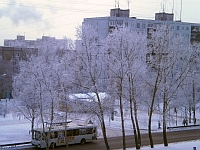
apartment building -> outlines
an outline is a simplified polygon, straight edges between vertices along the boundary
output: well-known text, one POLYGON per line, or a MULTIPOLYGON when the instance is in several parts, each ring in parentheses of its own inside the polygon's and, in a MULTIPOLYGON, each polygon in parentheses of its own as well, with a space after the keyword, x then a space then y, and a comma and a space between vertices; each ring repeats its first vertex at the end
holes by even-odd
POLYGON ((38 38, 35 40, 27 40, 26 41, 25 36, 19 35, 17 35, 17 38, 13 40, 14 39, 5 39, 4 42, 4 46, 8 47, 12 47, 29 48, 37 48, 39 53, 43 50, 51 50, 49 51, 56 50, 66 50, 68 47, 68 40, 66 39, 57 39, 54 37, 46 36, 42 36, 42 38, 38 38))
POLYGON ((170 30, 174 32, 176 34, 182 35, 188 43, 195 42, 200 42, 200 24, 196 23, 191 23, 178 21, 174 20, 174 14, 172 13, 167 13, 163 12, 159 13, 155 13, 155 20, 145 19, 139 19, 135 17, 130 17, 130 11, 129 9, 123 10, 119 8, 115 8, 110 10, 110 16, 106 17, 85 18, 83 22, 83 25, 89 25, 93 27, 97 32, 100 36, 105 37, 110 33, 111 33, 113 29, 118 28, 127 27, 125 28, 130 28, 130 30, 140 31, 141 32, 148 33, 149 29, 156 27, 159 24, 164 24, 168 25, 170 30))
MULTIPOLYGON (((101 17, 85 18, 82 24, 92 26, 101 37, 105 38, 111 33, 112 33, 113 29, 124 28, 128 28, 132 31, 142 32, 143 33, 147 35, 147 37, 149 36, 151 31, 157 27, 159 25, 165 24, 168 28, 169 31, 173 32, 174 35, 177 36, 179 35, 183 37, 185 43, 189 46, 194 43, 197 43, 194 48, 198 50, 197 57, 196 62, 197 60, 196 67, 196 72, 200 72, 200 67, 198 67, 200 63, 199 59, 200 57, 200 24, 197 23, 183 22, 179 20, 174 20, 174 14, 172 13, 161 12, 159 13, 155 13, 155 18, 154 20, 146 19, 139 19, 135 17, 131 17, 130 14, 130 9, 126 9, 124 10, 119 8, 115 8, 110 10, 110 16, 105 17, 101 17)), ((146 60, 148 56, 148 54, 147 53, 146 60)))
POLYGON ((10 47, 0 46, 0 99, 3 98, 9 98, 9 95, 12 91, 12 79, 13 75, 17 73, 19 70, 19 65, 18 65, 20 60, 26 60, 32 55, 38 56, 38 49, 36 48, 28 48, 10 47))

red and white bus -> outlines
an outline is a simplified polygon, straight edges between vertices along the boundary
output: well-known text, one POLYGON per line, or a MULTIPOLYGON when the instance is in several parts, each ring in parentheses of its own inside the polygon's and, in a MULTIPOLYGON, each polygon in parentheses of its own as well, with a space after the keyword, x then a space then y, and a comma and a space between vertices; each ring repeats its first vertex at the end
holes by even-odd
POLYGON ((78 125, 67 125, 67 129, 63 126, 53 126, 49 132, 49 128, 45 128, 45 130, 42 129, 44 128, 38 128, 33 130, 33 136, 32 141, 31 141, 33 146, 35 146, 39 148, 46 148, 46 144, 44 136, 48 138, 48 143, 49 147, 64 146, 62 145, 70 144, 74 144, 78 143, 83 144, 86 142, 90 142, 94 140, 97 140, 97 127, 91 124, 86 125, 82 126, 78 125), (67 135, 64 134, 67 133, 67 135), (68 130, 65 130, 66 129, 68 130))

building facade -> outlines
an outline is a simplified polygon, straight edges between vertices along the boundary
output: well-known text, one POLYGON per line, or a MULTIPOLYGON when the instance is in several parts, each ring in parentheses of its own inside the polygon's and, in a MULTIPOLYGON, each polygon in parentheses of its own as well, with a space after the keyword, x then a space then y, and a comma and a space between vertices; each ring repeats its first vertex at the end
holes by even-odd
POLYGON ((156 13, 155 16, 155 20, 143 19, 138 19, 135 17, 130 17, 130 11, 129 9, 125 10, 119 9, 121 8, 117 8, 115 9, 111 9, 110 12, 110 16, 108 17, 85 18, 83 22, 83 25, 89 25, 93 27, 97 32, 100 36, 105 37, 110 33, 111 33, 113 29, 118 28, 124 28, 122 27, 130 28, 130 30, 133 30, 142 32, 147 33, 149 29, 156 27, 159 24, 164 24, 168 25, 170 30, 174 32, 175 34, 180 35, 185 38, 185 40, 189 42, 187 43, 200 42, 200 24, 194 23, 189 23, 185 22, 177 21, 174 20, 174 14, 170 13, 160 12, 162 13, 156 13))
POLYGON ((19 69, 19 65, 18 65, 20 60, 26 60, 32 55, 38 56, 38 49, 36 48, 27 48, 11 47, 7 47, 1 46, 0 49, 0 99, 3 98, 7 98, 11 97, 12 87, 12 76, 17 73, 18 73, 19 69))
MULTIPOLYGON (((180 20, 176 21, 174 19, 174 14, 170 13, 160 12, 162 13, 155 13, 155 18, 154 20, 146 19, 138 19, 135 17, 130 17, 130 11, 129 9, 123 10, 119 8, 115 8, 110 10, 110 16, 106 17, 85 18, 82 24, 87 26, 88 25, 92 27, 96 30, 97 34, 103 38, 105 38, 115 29, 123 28, 127 28, 131 31, 135 31, 143 33, 147 35, 147 39, 150 34, 152 34, 150 32, 155 29, 159 25, 163 25, 163 24, 167 26, 169 31, 173 32, 174 37, 175 36, 180 36, 184 39, 185 45, 186 43, 189 47, 190 46, 194 43, 193 50, 194 48, 196 52, 197 50, 195 61, 197 62, 195 68, 196 68, 195 72, 200 72, 200 41, 200 24, 196 23, 182 22, 180 20)), ((196 85, 198 85, 196 89, 200 89, 199 83, 197 80, 196 85)), ((146 60, 147 61, 148 54, 147 53, 146 60)))
POLYGON ((17 38, 13 40, 14 39, 5 39, 4 42, 4 46, 8 47, 12 47, 29 48, 37 48, 39 53, 43 50, 66 50, 68 47, 68 40, 66 39, 57 39, 54 37, 46 36, 42 36, 42 38, 38 38, 35 40, 27 40, 26 41, 25 36, 19 35, 17 35, 17 38))

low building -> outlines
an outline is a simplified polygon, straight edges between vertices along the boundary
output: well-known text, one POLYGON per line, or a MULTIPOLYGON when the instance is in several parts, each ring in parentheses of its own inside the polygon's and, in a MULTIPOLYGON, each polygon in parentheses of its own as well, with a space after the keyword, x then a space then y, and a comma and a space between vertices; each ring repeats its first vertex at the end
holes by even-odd
POLYGON ((42 36, 42 38, 38 38, 35 40, 27 40, 26 41, 25 36, 19 35, 18 34, 16 39, 5 39, 4 42, 4 46, 8 47, 12 47, 29 48, 37 48, 39 52, 39 53, 43 50, 51 50, 49 51, 56 50, 67 50, 68 46, 68 40, 66 39, 57 39, 54 37, 46 36, 42 36))

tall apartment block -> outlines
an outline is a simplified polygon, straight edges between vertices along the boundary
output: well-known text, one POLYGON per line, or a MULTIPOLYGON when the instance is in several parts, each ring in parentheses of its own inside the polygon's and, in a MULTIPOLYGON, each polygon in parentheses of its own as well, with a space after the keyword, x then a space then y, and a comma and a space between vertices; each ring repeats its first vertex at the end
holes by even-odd
POLYGON ((174 20, 174 14, 170 13, 160 12, 162 13, 155 13, 155 20, 143 19, 138 19, 135 17, 130 17, 130 11, 129 9, 123 10, 119 8, 115 8, 110 10, 110 16, 107 17, 85 18, 83 22, 83 25, 89 25, 93 27, 98 33, 100 36, 105 37, 110 33, 113 29, 123 27, 130 28, 130 30, 134 30, 144 32, 148 32, 148 29, 152 28, 159 24, 163 24, 163 23, 169 26, 170 30, 174 32, 175 34, 179 34, 183 36, 189 42, 200 42, 200 24, 194 23, 189 23, 185 22, 177 21, 174 20))
MULTIPOLYGON (((200 24, 196 23, 182 22, 179 19, 178 21, 174 20, 174 14, 172 13, 161 12, 159 13, 155 13, 155 18, 154 20, 146 19, 139 19, 135 17, 130 17, 130 9, 121 10, 120 8, 110 9, 110 16, 106 17, 101 17, 85 18, 82 24, 92 26, 100 36, 104 38, 108 36, 111 32, 112 33, 113 29, 120 28, 128 28, 132 31, 142 32, 148 36, 151 31, 156 27, 163 24, 167 25, 168 29, 174 33, 174 35, 179 35, 183 37, 185 41, 185 44, 188 44, 189 46, 194 43, 197 43, 194 48, 196 48, 198 51, 197 55, 196 72, 200 72, 200 41, 200 24)), ((147 62, 148 53, 145 59, 146 59, 147 62)))

